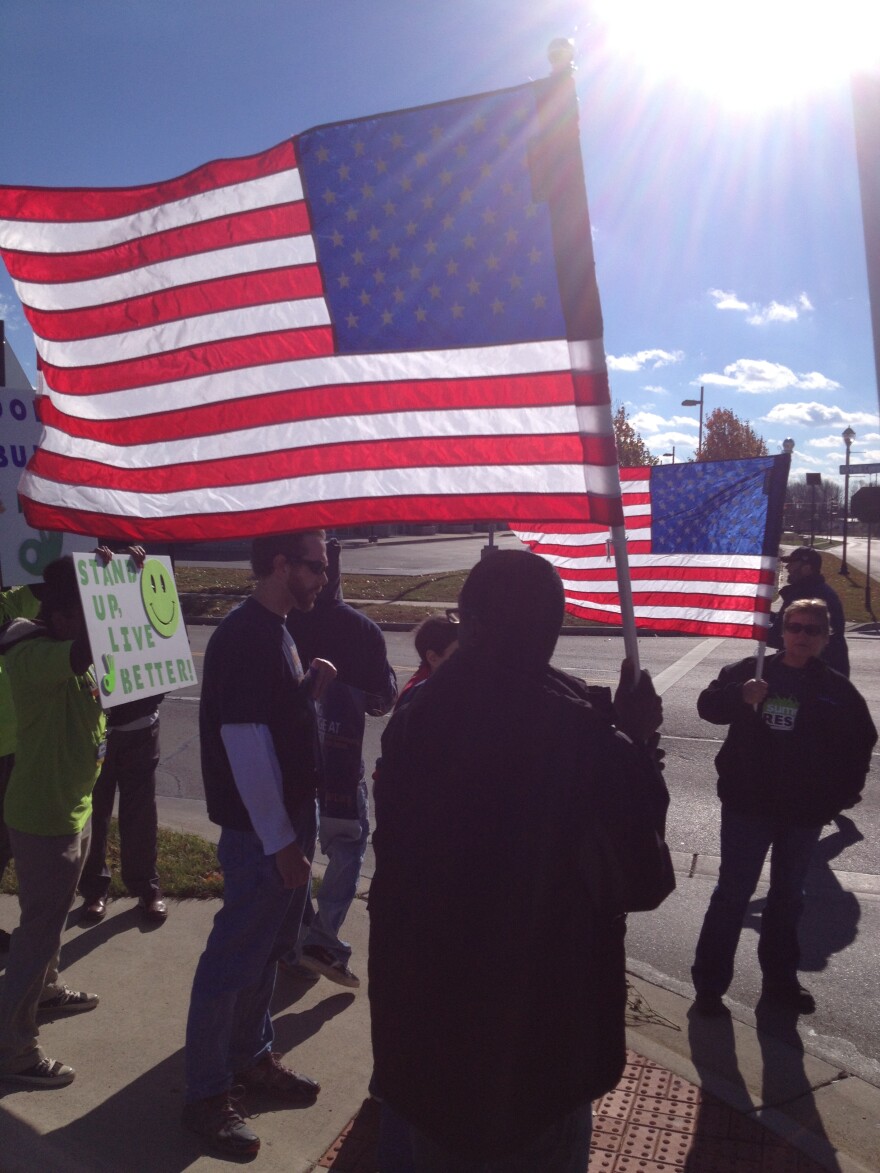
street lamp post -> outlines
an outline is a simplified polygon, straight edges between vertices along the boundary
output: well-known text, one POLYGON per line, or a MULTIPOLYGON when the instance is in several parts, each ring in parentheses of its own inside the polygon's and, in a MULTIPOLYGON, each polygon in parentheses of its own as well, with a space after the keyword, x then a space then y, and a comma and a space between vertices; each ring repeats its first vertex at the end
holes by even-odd
POLYGON ((681 401, 682 406, 699 406, 699 430, 697 454, 698 461, 701 455, 702 447, 703 419, 704 405, 704 388, 701 384, 700 391, 700 399, 688 399, 681 401))
MULTIPOLYGON (((793 531, 794 527, 794 504, 791 500, 786 499, 783 510, 783 529, 793 531)), ((795 441, 791 438, 785 438, 781 445, 783 453, 790 458, 795 450, 795 441)))
POLYGON ((675 465, 675 446, 672 446, 672 451, 663 454, 663 458, 667 458, 671 457, 671 463, 675 465))
POLYGON ((846 446, 844 498, 844 508, 842 528, 842 558, 839 573, 848 576, 847 551, 849 500, 849 486, 851 447, 856 435, 855 431, 849 426, 842 432, 842 437, 846 446))

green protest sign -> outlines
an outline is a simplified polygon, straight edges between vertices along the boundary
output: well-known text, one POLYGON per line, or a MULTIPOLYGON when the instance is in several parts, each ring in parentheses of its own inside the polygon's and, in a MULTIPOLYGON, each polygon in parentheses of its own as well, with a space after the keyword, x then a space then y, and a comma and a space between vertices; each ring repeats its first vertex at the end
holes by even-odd
POLYGON ((108 709, 128 701, 184 688, 196 683, 196 676, 170 560, 164 557, 149 556, 140 571, 131 557, 117 554, 106 566, 96 554, 73 554, 99 688, 102 707, 108 709))

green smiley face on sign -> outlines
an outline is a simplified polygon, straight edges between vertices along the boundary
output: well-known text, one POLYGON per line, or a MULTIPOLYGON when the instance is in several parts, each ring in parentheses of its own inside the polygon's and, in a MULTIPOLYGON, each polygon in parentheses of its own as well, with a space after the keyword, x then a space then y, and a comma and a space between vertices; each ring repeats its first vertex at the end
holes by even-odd
POLYGON ((143 566, 141 578, 141 595, 147 617, 151 625, 161 638, 169 638, 177 631, 180 620, 180 606, 176 585, 173 578, 162 564, 157 559, 147 559, 143 566))

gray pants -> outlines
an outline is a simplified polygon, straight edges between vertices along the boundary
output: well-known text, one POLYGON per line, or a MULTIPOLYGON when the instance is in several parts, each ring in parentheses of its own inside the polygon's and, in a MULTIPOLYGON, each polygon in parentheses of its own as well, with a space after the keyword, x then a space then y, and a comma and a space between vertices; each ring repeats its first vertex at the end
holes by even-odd
POLYGON ((90 827, 88 822, 82 833, 68 836, 39 836, 8 828, 19 883, 20 924, 13 933, 0 995, 0 1073, 25 1071, 44 1057, 37 1043, 38 1030, 36 1018, 38 1003, 59 993, 58 970, 61 938, 76 891, 89 843, 90 827))

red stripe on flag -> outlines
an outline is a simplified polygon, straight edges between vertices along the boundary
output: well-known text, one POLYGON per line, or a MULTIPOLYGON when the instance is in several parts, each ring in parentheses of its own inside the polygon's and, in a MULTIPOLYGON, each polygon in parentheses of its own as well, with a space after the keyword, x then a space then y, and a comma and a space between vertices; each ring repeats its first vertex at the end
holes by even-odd
POLYGON ((143 358, 89 367, 63 368, 43 362, 41 366, 48 386, 59 393, 74 395, 122 390, 187 379, 221 371, 237 370, 296 359, 328 356, 334 351, 331 327, 313 327, 230 339, 166 352, 143 358))
POLYGON ((173 288, 86 309, 50 312, 25 309, 26 315, 35 333, 41 338, 53 341, 77 340, 128 332, 135 329, 237 308, 322 296, 324 288, 316 265, 302 265, 235 275, 173 288))
POLYGON ((310 227, 309 213, 303 201, 287 203, 254 209, 144 236, 110 247, 73 253, 27 253, 16 250, 0 250, 11 276, 17 280, 35 283, 69 283, 100 278, 163 262, 251 243, 309 234, 310 227))
POLYGON ((167 494, 190 489, 270 482, 287 478, 346 472, 402 468, 510 465, 567 464, 577 462, 581 439, 576 435, 544 437, 522 435, 506 436, 411 439, 334 444, 153 467, 125 469, 117 466, 65 457, 38 448, 28 467, 35 475, 64 484, 94 486, 124 492, 167 494))
MULTIPOLYGON (((681 634, 689 634, 723 638, 743 638, 761 640, 766 638, 766 627, 755 623, 688 619, 689 618, 675 618, 637 619, 637 625, 640 629, 659 632, 666 631, 681 634)), ((567 612, 582 619, 616 627, 622 626, 620 615, 574 604, 566 603, 567 612)))
MULTIPOLYGON (((533 552, 545 557, 552 561, 556 559, 567 560, 588 557, 605 560, 606 556, 604 544, 592 545, 588 548, 576 546, 562 545, 555 545, 530 541, 526 541, 533 552)), ((651 554, 651 541, 634 541, 627 539, 627 555, 646 554, 651 554)), ((571 572, 568 567, 564 567, 564 576, 568 577, 571 572)), ((606 534, 606 538, 610 541, 610 536, 606 534)))
MULTIPOLYGON (((42 422, 69 435, 120 446, 151 444, 166 440, 209 435, 288 422, 348 416, 444 410, 540 407, 571 403, 571 383, 568 371, 555 374, 489 377, 481 379, 433 380, 382 383, 332 384, 314 388, 279 391, 262 395, 147 415, 96 420, 76 417, 59 411, 47 396, 37 400, 42 422)), ((584 524, 571 523, 580 532, 584 524)))
MULTIPOLYGON (((759 569, 694 566, 675 566, 661 567, 639 566, 632 568, 632 573, 641 582, 652 581, 677 581, 734 582, 738 584, 771 584, 775 582, 774 572, 759 569)), ((566 580, 583 582, 594 581, 607 581, 611 576, 603 568, 587 569, 564 567, 561 572, 566 580)), ((628 544, 628 551, 632 554, 636 552, 630 548, 632 544, 628 544)))
POLYGON ((191 197, 194 193, 239 184, 296 167, 296 154, 293 140, 287 140, 275 147, 250 156, 213 161, 171 180, 130 188, 87 189, 83 188, 0 187, 0 218, 64 223, 107 220, 129 215, 164 204, 191 197))
POLYGON ((610 405, 610 390, 607 372, 589 372, 575 371, 573 375, 575 402, 582 405, 610 405))
POLYGON ((331 500, 240 512, 153 518, 134 518, 69 508, 62 509, 23 498, 25 518, 33 528, 60 529, 91 536, 99 532, 122 539, 156 541, 195 541, 206 538, 221 540, 316 527, 328 527, 377 523, 412 523, 484 519, 499 515, 525 521, 539 517, 569 521, 577 520, 610 523, 616 502, 605 498, 587 498, 583 493, 571 494, 529 494, 429 495, 331 500))
POLYGON ((627 492, 626 486, 628 482, 639 481, 650 481, 651 473, 651 466, 629 466, 619 468, 620 479, 624 494, 627 492))

